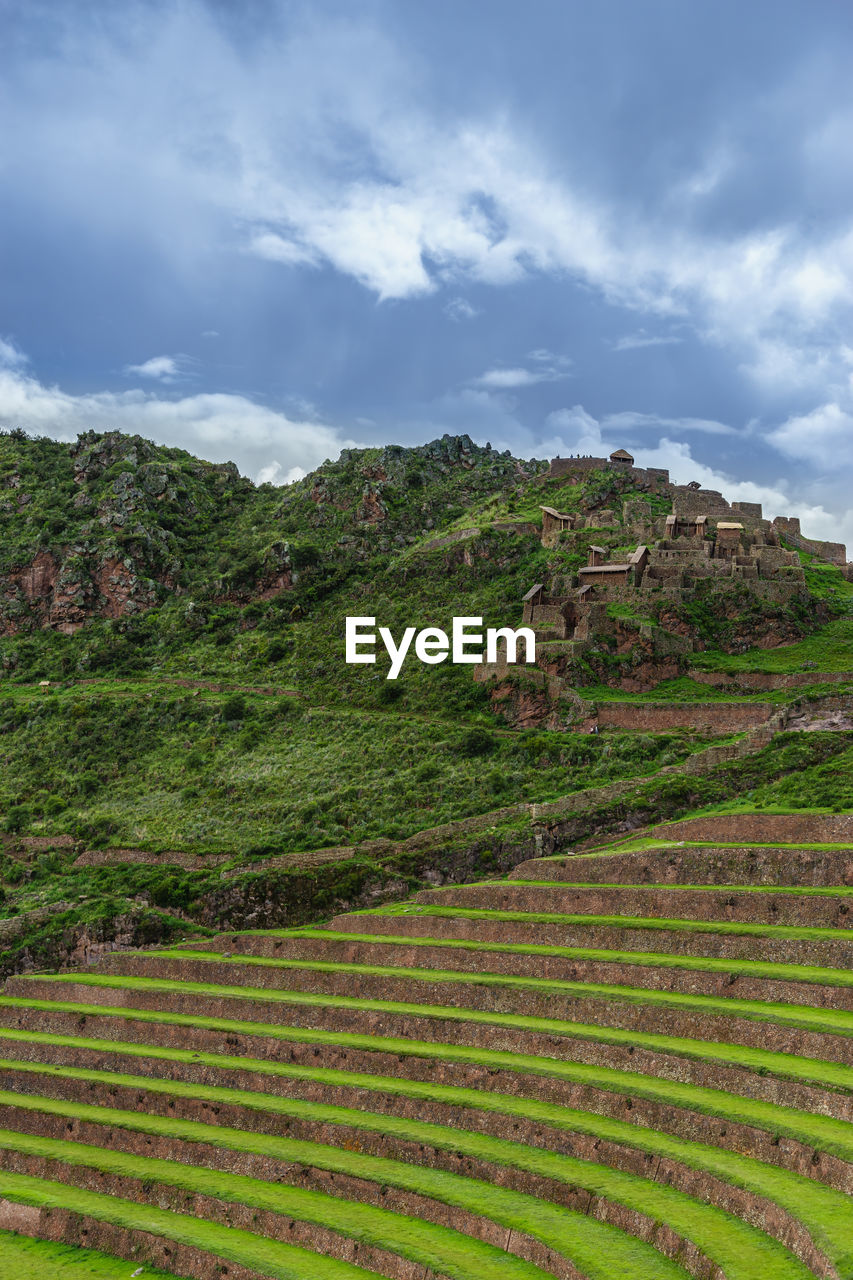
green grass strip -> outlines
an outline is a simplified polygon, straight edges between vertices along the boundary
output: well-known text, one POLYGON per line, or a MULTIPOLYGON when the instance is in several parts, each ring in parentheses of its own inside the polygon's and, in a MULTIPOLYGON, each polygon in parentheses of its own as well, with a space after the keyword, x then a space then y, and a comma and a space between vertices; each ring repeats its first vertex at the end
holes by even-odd
MULTIPOLYGON (((311 1222, 376 1247, 387 1249, 449 1277, 516 1277, 520 1280, 544 1280, 550 1273, 503 1250, 455 1230, 381 1208, 321 1192, 152 1157, 136 1156, 91 1145, 0 1130, 0 1147, 122 1176, 149 1179, 185 1190, 311 1222)), ((512 1228, 543 1239, 563 1256, 577 1258, 589 1279, 620 1280, 626 1275, 673 1280, 687 1280, 684 1269, 641 1241, 594 1218, 521 1193, 509 1192, 464 1176, 401 1165, 397 1162, 289 1139, 270 1139, 199 1124, 200 1136, 188 1140, 213 1142, 216 1136, 242 1135, 246 1143, 221 1141, 219 1145, 292 1159, 305 1166, 329 1169, 389 1186, 397 1185, 496 1221, 494 1210, 508 1207, 512 1228), (399 1183, 381 1178, 399 1167, 399 1183)), ((157 1126, 117 1122, 122 1127, 150 1133, 162 1132, 157 1126)), ((113 1112, 113 1116, 134 1119, 134 1113, 113 1112)), ((182 1131, 190 1123, 173 1122, 182 1131)))
MULTIPOLYGON (((280 960, 280 967, 318 973, 334 973, 346 976, 374 976, 422 983, 509 989, 585 999, 602 998, 634 1005, 651 1005, 711 1015, 736 1016, 823 1034, 853 1036, 853 1013, 791 1004, 672 992, 626 986, 563 980, 548 980, 479 972, 468 972, 325 962, 280 960)), ((368 1008, 383 1012, 402 1012, 424 1016, 445 1016, 446 1007, 394 1001, 370 1000, 320 993, 120 975, 63 973, 51 976, 51 981, 113 990, 179 992, 218 997, 287 1004, 322 1005, 339 1008, 368 1008)), ((186 961, 185 951, 145 953, 186 961)), ((219 956, 194 951, 193 956, 207 962, 218 962, 219 956)), ((467 1020, 486 1011, 464 1009, 467 1020)), ((22 980, 39 980, 39 975, 21 975, 22 980)), ((545 1025, 550 1019, 533 1019, 545 1025)))
MULTIPOLYGON (((326 1084, 362 1088, 427 1101, 435 1099, 451 1105, 516 1116, 566 1132, 591 1135, 702 1171, 772 1201, 805 1223, 813 1238, 829 1253, 843 1274, 853 1273, 853 1201, 844 1194, 788 1170, 708 1144, 693 1142, 583 1110, 467 1088, 368 1076, 353 1072, 291 1068, 291 1076, 316 1079, 326 1084)), ((501 1138, 366 1110, 294 1099, 242 1089, 157 1079, 118 1072, 0 1060, 0 1070, 29 1072, 57 1079, 79 1079, 177 1097, 191 1098, 301 1119, 320 1125, 331 1124, 395 1137, 584 1186, 590 1171, 589 1163, 501 1138)), ((53 1111, 53 1100, 17 1101, 28 1096, 0 1090, 0 1104, 53 1111)), ((837 1153, 847 1160, 853 1151, 853 1126, 830 1120, 836 1130, 847 1131, 837 1153)), ((138 1114, 117 1110, 109 1119, 123 1128, 138 1128, 138 1123, 121 1118, 138 1114)), ((103 1108, 91 1107, 73 1114, 102 1123, 103 1108)), ((209 1139, 217 1145, 232 1145, 232 1130, 213 1126, 213 1133, 227 1135, 223 1140, 209 1139)), ((325 1148, 320 1148, 319 1167, 349 1171, 345 1165, 329 1165, 325 1148)), ((317 1153, 296 1152, 290 1158, 318 1165, 317 1153)), ((798 1137, 808 1142, 808 1115, 803 1114, 798 1137)), ((60 1114, 70 1114, 77 1103, 64 1103, 60 1114)), ((603 1195, 599 1182, 587 1188, 603 1195)), ((186 1123, 168 1118, 166 1125, 186 1123)), ((765 1104, 763 1110, 770 1113, 777 1109, 765 1104)))
MULTIPOLYGON (((686 956, 675 953, 640 952, 550 945, 510 944, 417 936, 366 934, 314 928, 292 929, 288 937, 385 945, 427 947, 483 953, 500 953, 568 958, 619 964, 739 975, 762 979, 799 982, 840 987, 853 987, 853 972, 842 969, 796 964, 686 956)), ((219 954, 220 959, 236 963, 275 966, 281 963, 279 957, 261 957, 237 952, 221 953, 204 952, 191 948, 181 948, 179 952, 171 949, 138 953, 142 954, 195 956, 219 954)))
MULTIPOLYGON (((10 1231, 0 1230, 0 1280, 66 1280, 128 1280, 136 1263, 106 1254, 98 1250, 21 1236, 10 1231)), ((174 1273, 166 1272, 152 1266, 139 1266, 139 1280, 175 1280, 174 1273)))
MULTIPOLYGON (((778 925, 758 923, 695 920, 682 918, 642 917, 615 915, 594 915, 579 913, 531 912, 485 908, 445 907, 438 905, 406 902, 388 904, 368 911, 346 914, 378 916, 430 916, 476 920, 499 920, 514 923, 609 927, 623 929, 655 930, 729 936, 748 936, 784 940, 853 942, 852 930, 827 927, 778 925)), ((246 931, 251 935, 291 936, 291 929, 246 931)))
POLYGON ((774 895, 812 897, 853 897, 853 886, 789 886, 650 883, 620 883, 557 881, 526 879, 506 879, 470 883, 472 884, 443 886, 429 891, 439 893, 461 888, 540 887, 567 889, 624 891, 629 890, 717 893, 731 895, 741 894, 774 895))
MULTIPOLYGON (((853 1124, 832 1117, 709 1088, 619 1069, 501 1051, 459 1051, 459 1046, 443 1046, 429 1042, 405 1041, 405 1055, 460 1060, 475 1065, 523 1074, 544 1075, 608 1092, 677 1107, 788 1137, 853 1164, 853 1124)), ((298 1080, 309 1079, 332 1086, 342 1086, 493 1111, 537 1120, 542 1118, 544 1104, 514 1095, 375 1074, 221 1054, 129 1042, 0 1028, 0 1041, 87 1049, 95 1052, 158 1061, 210 1066, 218 1070, 245 1071, 271 1077, 298 1080)), ((53 1075, 89 1078, 91 1069, 0 1060, 0 1070, 18 1069, 53 1075)), ((198 1097, 196 1084, 162 1082, 156 1088, 192 1091, 198 1097)))
MULTIPOLYGON (((597 1273, 619 1279, 637 1274, 626 1255, 598 1254, 595 1230, 586 1230, 596 1219, 537 1198, 454 1173, 295 1139, 269 1136, 226 1127, 2 1091, 0 1102, 28 1109, 191 1142, 202 1142, 361 1178, 435 1199, 531 1235, 577 1263, 588 1276, 591 1262, 597 1273), (576 1252, 585 1242, 593 1247, 581 1263, 576 1252)), ((667 1224, 717 1262, 729 1280, 809 1275, 808 1271, 778 1242, 733 1215, 653 1180, 518 1143, 423 1122, 312 1103, 293 1104, 273 1097, 269 1111, 298 1115, 313 1121, 381 1133, 553 1178, 623 1205, 667 1224)), ((320 1212, 328 1212, 329 1196, 150 1157, 140 1157, 75 1143, 0 1130, 0 1149, 22 1150, 141 1178, 152 1177, 166 1183, 306 1219, 298 1197, 306 1196, 321 1202, 320 1212)), ((680 1266, 669 1272, 661 1255, 647 1247, 630 1251, 657 1268, 650 1276, 685 1275, 680 1266)), ((848 1221, 847 1242, 853 1238, 853 1206, 841 1195, 819 1187, 837 1202, 838 1221, 848 1221)), ((345 1210, 352 1203, 334 1198, 331 1210, 337 1229, 353 1235, 345 1210)), ((117 1077, 115 1081, 139 1088, 139 1077, 117 1077)), ((375 1234, 370 1243, 383 1245, 383 1235, 375 1234)), ((431 1263, 443 1275, 447 1262, 431 1263)), ((394 1251, 412 1257, 395 1242, 394 1251)), ((623 1243, 638 1243, 626 1234, 623 1243)), ((384 1218, 389 1211, 373 1210, 384 1218)))
POLYGON ((275 1280, 376 1280, 376 1273, 330 1257, 316 1254, 304 1248, 266 1239, 253 1233, 146 1205, 52 1181, 0 1171, 0 1196, 12 1202, 47 1209, 69 1210, 125 1229, 146 1232, 186 1246, 203 1250, 256 1271, 275 1280))
MULTIPOLYGON (((507 1280, 545 1280, 549 1274, 539 1267, 476 1238, 426 1220, 318 1191, 148 1156, 140 1156, 90 1145, 0 1129, 0 1150, 15 1151, 123 1177, 152 1180, 183 1190, 276 1213, 329 1230, 374 1247, 382 1248, 455 1280, 478 1280, 482 1275, 507 1280)), ((40 1111, 79 1118, 139 1132, 206 1142, 255 1154, 277 1154, 268 1147, 281 1148, 281 1159, 380 1181, 381 1166, 392 1172, 396 1162, 288 1139, 272 1139, 194 1122, 170 1121, 105 1107, 103 1120, 95 1114, 101 1108, 60 1104, 45 1098, 40 1111), (328 1165, 319 1163, 328 1151, 328 1165), (217 1132, 224 1140, 215 1143, 217 1132)), ((443 1180, 459 1184, 458 1202, 468 1210, 486 1217, 496 1189, 458 1175, 415 1169, 408 1189, 430 1196, 429 1184, 439 1187, 443 1180)), ((506 1193, 517 1201, 514 1229, 523 1230, 522 1221, 551 1220, 565 1245, 576 1235, 596 1237, 596 1231, 583 1232, 590 1219, 575 1213, 577 1231, 559 1232, 560 1209, 528 1196, 506 1193)), ((667 1271, 663 1273, 681 1279, 686 1275, 680 1267, 667 1271)), ((619 1273, 605 1266, 599 1274, 616 1278, 619 1273)), ((661 1257, 649 1248, 646 1264, 661 1257)), ((628 1253, 643 1258, 643 1248, 628 1253)), ((604 1235, 608 1246, 613 1243, 609 1232, 604 1235)))
POLYGON ((818 842, 791 842, 781 841, 767 842, 700 840, 633 839, 600 846, 582 853, 541 855, 535 860, 540 861, 560 861, 571 862, 577 860, 612 856, 624 853, 664 852, 688 849, 745 849, 778 852, 796 851, 848 853, 853 846, 850 841, 818 842))
MULTIPOLYGON (((109 1017, 138 1022, 263 1037, 288 1043, 306 1043, 469 1063, 560 1076, 564 1065, 558 1057, 522 1054, 439 1041, 422 1041, 405 1038, 323 1030, 219 1017, 203 1016, 119 1006, 0 997, 0 1007, 42 1013, 61 1012, 80 1018, 109 1017)), ((464 1012, 451 1007, 437 1009, 434 1014, 450 1021, 462 1021, 535 1031, 576 1040, 645 1049, 687 1059, 743 1068, 756 1073, 818 1086, 845 1094, 853 1092, 853 1069, 840 1063, 738 1045, 550 1019, 546 1020, 523 1016, 464 1012)), ((37 1033, 3 1028, 2 1034, 34 1038, 37 1033)), ((376 1002, 352 1002, 355 1007, 370 1007, 376 1002)), ((394 1012, 407 1008, 386 1002, 394 1012)))

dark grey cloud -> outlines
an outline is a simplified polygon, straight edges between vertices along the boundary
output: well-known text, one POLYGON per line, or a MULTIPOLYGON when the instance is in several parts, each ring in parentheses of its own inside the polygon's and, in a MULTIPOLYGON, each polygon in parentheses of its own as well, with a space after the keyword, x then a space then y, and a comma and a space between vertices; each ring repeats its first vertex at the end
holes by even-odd
POLYGON ((60 434, 109 418, 202 451, 231 452, 249 470, 283 476, 319 461, 342 441, 418 440, 443 429, 465 430, 520 451, 549 451, 582 439, 622 442, 740 484, 758 482, 846 519, 853 366, 847 342, 853 294, 853 177, 846 157, 853 116, 853 9, 826 0, 753 4, 551 0, 524 9, 512 0, 467 5, 409 0, 219 3, 185 0, 27 4, 6 0, 0 55, 4 200, 0 206, 0 418, 60 434))

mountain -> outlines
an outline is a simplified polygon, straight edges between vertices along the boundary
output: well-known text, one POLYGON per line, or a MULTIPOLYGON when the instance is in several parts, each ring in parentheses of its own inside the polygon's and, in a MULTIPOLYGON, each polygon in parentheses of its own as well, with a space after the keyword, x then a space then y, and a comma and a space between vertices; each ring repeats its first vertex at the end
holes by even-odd
POLYGON ((791 520, 768 522, 759 510, 616 459, 521 460, 459 435, 420 446, 350 450, 289 486, 254 485, 229 464, 210 464, 135 436, 87 433, 68 445, 11 431, 0 436, 0 890, 0 967, 9 971, 86 954, 117 941, 131 944, 211 929, 314 920, 336 908, 399 895, 414 886, 500 869, 535 851, 541 832, 530 816, 556 805, 577 838, 750 795, 788 806, 845 803, 852 785, 843 707, 832 732, 779 733, 788 714, 810 726, 821 698, 844 699, 853 662, 852 593, 843 548, 808 541, 791 520), (453 616, 482 617, 484 627, 533 626, 537 641, 535 667, 426 665, 411 656, 393 681, 383 647, 372 666, 344 662, 345 617, 369 615, 398 638, 407 628, 450 627, 453 616))

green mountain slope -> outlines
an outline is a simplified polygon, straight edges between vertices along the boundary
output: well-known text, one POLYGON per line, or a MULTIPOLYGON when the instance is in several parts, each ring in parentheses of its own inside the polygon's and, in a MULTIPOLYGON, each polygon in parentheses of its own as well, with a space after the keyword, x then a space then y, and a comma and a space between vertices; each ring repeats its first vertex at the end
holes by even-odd
MULTIPOLYGON (((300 923, 437 879, 496 873, 534 852, 530 805, 560 800, 588 833, 749 797, 789 807, 835 807, 853 795, 845 734, 810 734, 738 759, 730 731, 692 722, 690 707, 670 728, 585 734, 551 729, 531 678, 519 668, 511 700, 499 703, 467 666, 407 661, 394 682, 381 644, 374 665, 345 664, 345 617, 371 615, 398 638, 406 627, 450 626, 453 616, 480 616, 486 626, 520 625, 522 597, 534 582, 567 581, 597 544, 612 558, 630 549, 638 520, 661 521, 672 507, 671 491, 631 471, 592 470, 578 484, 460 435, 415 448, 351 449, 289 486, 254 485, 229 464, 214 465, 132 435, 86 433, 71 445, 12 431, 0 435, 0 969, 53 961, 114 939, 134 946, 217 925, 300 923), (554 505, 587 523, 543 547, 540 507, 554 505), (724 743, 710 773, 692 759, 720 739, 724 743)), ((680 605, 669 596, 609 607, 612 627, 581 652, 567 645, 545 655, 588 702, 624 698, 624 676, 657 660, 650 636, 689 635, 697 653, 669 655, 681 677, 634 696, 684 704, 733 698, 699 679, 747 679, 742 673, 814 670, 814 693, 846 690, 837 679, 852 667, 847 583, 839 569, 806 556, 806 586, 782 605, 761 600, 744 582, 714 582, 680 605), (783 647, 740 655, 746 640, 769 635, 783 647)), ((760 695, 778 706, 793 695, 781 689, 760 695)))

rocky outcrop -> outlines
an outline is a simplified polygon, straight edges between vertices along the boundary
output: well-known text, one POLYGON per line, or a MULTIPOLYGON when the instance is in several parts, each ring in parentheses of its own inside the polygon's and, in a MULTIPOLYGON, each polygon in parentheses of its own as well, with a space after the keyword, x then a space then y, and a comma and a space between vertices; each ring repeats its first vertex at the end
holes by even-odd
POLYGON ((388 509, 381 496, 381 485, 369 480, 365 482, 362 494, 362 500, 357 513, 357 518, 360 523, 372 524, 382 521, 387 517, 388 509))
POLYGON ((70 636, 92 617, 118 619, 152 606, 157 599, 157 584, 137 572, 132 560, 69 547, 61 559, 47 551, 39 552, 29 564, 10 574, 0 586, 0 635, 12 635, 36 628, 49 628, 70 636))

